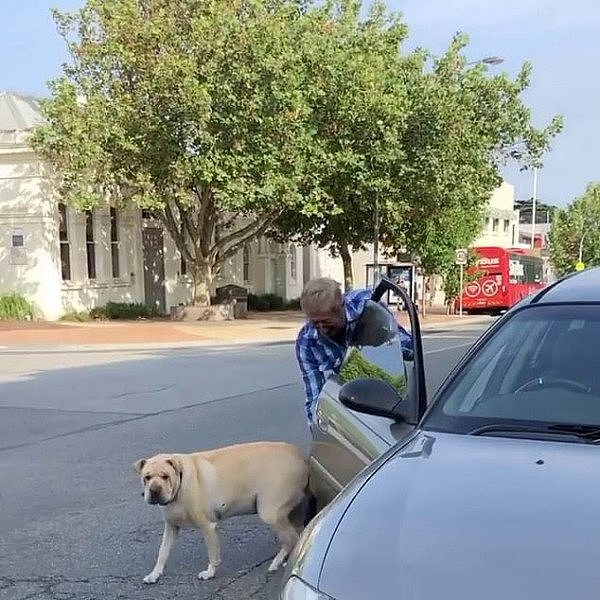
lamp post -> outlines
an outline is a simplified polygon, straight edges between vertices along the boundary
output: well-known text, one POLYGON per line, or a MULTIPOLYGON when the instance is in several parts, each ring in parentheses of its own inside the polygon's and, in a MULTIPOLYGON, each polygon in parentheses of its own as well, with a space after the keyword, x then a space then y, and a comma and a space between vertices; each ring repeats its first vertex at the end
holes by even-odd
POLYGON ((587 231, 584 231, 582 235, 580 240, 579 247, 578 262, 581 263, 582 263, 582 259, 583 243, 587 233, 587 231))
POLYGON ((378 199, 375 200, 374 223, 374 229, 373 252, 373 287, 375 288, 379 281, 379 231, 380 227, 379 222, 379 204, 378 199))
POLYGON ((535 237, 536 215, 537 189, 538 168, 534 166, 533 179, 533 185, 532 208, 532 214, 531 237, 531 249, 533 250, 535 247, 535 237))

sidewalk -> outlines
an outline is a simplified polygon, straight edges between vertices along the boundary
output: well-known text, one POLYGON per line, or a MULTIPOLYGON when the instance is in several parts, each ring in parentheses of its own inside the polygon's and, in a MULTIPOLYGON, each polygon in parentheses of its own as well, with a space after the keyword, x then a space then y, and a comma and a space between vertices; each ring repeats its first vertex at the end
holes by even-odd
MULTIPOLYGON (((157 320, 84 322, 0 322, 0 347, 49 346, 92 346, 101 345, 106 347, 125 346, 182 346, 282 343, 293 341, 304 320, 301 312, 287 311, 267 313, 250 313, 248 319, 223 322, 178 322, 157 320)), ((421 317, 421 324, 424 331, 446 327, 452 327, 489 322, 489 317, 448 316, 434 309, 425 317, 421 317)), ((406 312, 398 317, 403 326, 407 324, 406 312)))

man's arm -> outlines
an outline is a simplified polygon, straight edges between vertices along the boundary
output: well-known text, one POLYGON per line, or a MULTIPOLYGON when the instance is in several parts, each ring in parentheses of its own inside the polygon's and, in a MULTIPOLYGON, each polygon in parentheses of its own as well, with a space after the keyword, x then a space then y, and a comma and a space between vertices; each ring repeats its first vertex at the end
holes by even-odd
POLYGON ((309 423, 312 423, 314 409, 319 395, 325 382, 325 378, 323 373, 320 369, 312 348, 305 339, 299 337, 296 343, 296 356, 301 373, 305 388, 305 410, 309 423))

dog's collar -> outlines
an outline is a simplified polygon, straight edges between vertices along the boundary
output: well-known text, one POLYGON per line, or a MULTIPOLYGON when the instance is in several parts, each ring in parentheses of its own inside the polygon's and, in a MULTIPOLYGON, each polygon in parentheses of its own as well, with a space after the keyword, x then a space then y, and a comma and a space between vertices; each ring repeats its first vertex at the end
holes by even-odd
POLYGON ((163 504, 162 507, 167 506, 174 502, 177 499, 179 492, 181 489, 183 474, 181 470, 179 474, 180 476, 179 486, 176 493, 173 497, 169 502, 163 504))

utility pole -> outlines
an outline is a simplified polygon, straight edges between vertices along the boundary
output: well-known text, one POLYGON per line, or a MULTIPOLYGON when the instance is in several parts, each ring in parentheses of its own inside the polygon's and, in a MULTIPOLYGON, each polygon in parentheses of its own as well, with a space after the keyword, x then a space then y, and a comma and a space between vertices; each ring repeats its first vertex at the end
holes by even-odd
POLYGON ((532 213, 531 236, 531 249, 533 250, 535 247, 535 240, 536 218, 536 212, 537 190, 537 183, 538 171, 537 167, 534 167, 533 187, 532 208, 532 213))

